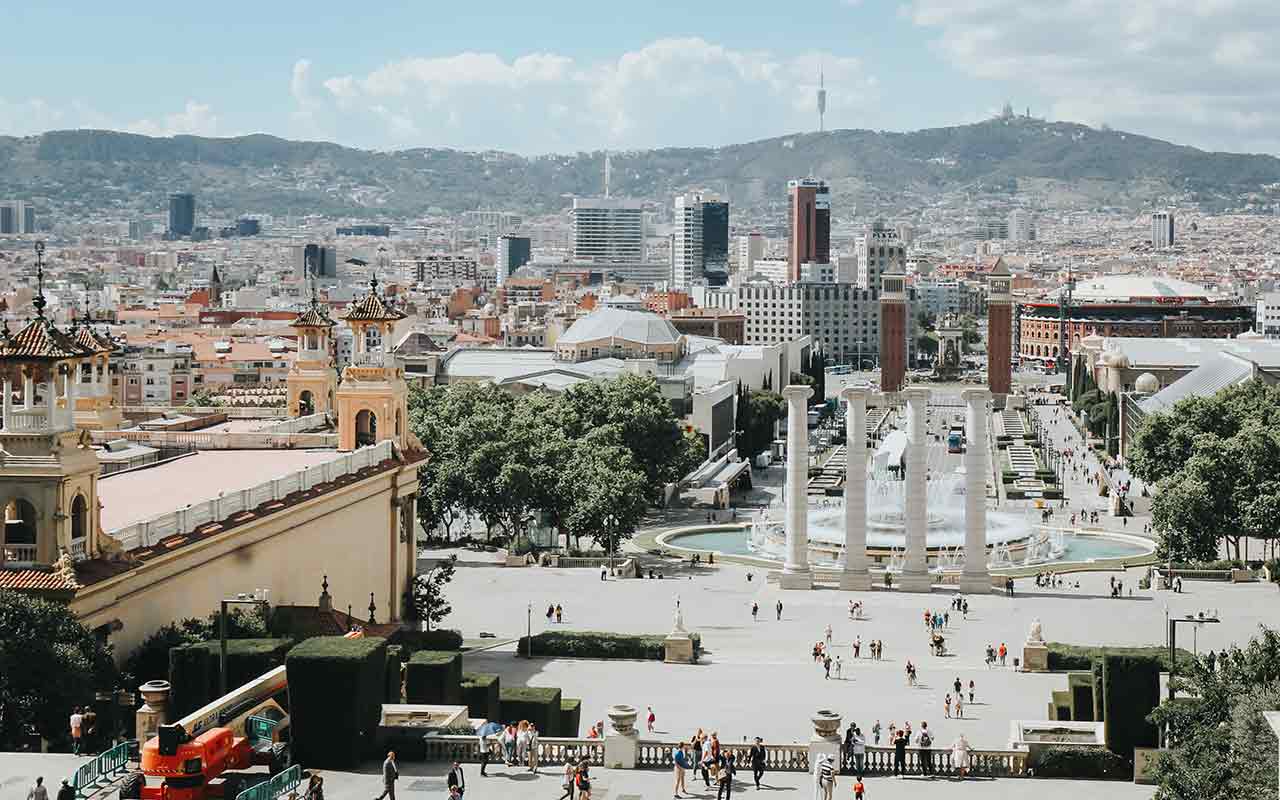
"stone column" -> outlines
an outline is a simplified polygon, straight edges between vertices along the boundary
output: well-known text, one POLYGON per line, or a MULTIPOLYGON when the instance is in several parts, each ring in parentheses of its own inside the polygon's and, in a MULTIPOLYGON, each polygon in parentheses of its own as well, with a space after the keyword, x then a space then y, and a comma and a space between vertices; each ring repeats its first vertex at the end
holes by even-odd
POLYGON ((871 393, 864 389, 845 388, 841 393, 846 402, 846 438, 847 464, 844 495, 845 505, 845 552, 844 567, 840 581, 840 589, 862 591, 871 590, 871 580, 866 552, 867 497, 866 490, 867 466, 867 431, 866 416, 868 399, 871 393))
POLYGON ((10 376, 6 375, 3 380, 3 389, 4 393, 3 400, 3 426, 6 432, 10 432, 13 408, 12 399, 12 380, 10 376))
POLYGON ((905 528, 906 548, 903 570, 898 579, 899 589, 906 591, 931 591, 932 578, 928 570, 926 546, 927 526, 927 487, 926 410, 930 393, 926 388, 909 388, 901 393, 906 402, 909 441, 906 456, 905 528))
POLYGON ((788 405, 788 417, 786 449, 786 558, 780 578, 780 587, 784 589, 812 589, 812 576, 808 563, 807 509, 808 451, 807 401, 813 390, 810 386, 790 385, 782 390, 788 405))
POLYGON ((33 374, 28 367, 23 370, 23 385, 24 389, 23 406, 24 410, 32 410, 34 406, 35 383, 33 374))
POLYGON ((605 736, 604 767, 611 769, 635 769, 638 761, 639 737, 635 724, 638 714, 636 708, 628 705, 612 705, 607 712, 613 730, 605 736))
POLYGON ((963 461, 965 469, 965 562, 960 579, 960 588, 962 592, 988 593, 992 587, 987 565, 986 518, 986 477, 988 473, 988 404, 992 393, 985 389, 967 389, 961 393, 967 408, 967 420, 963 461))
POLYGON ((66 391, 65 424, 68 428, 75 428, 74 418, 76 401, 78 394, 78 385, 80 377, 80 365, 73 361, 68 367, 69 371, 67 376, 66 391))
POLYGON ((138 687, 139 693, 143 696, 144 704, 135 711, 136 736, 143 745, 149 739, 157 734, 160 726, 167 723, 168 705, 171 686, 167 680, 151 680, 138 687))

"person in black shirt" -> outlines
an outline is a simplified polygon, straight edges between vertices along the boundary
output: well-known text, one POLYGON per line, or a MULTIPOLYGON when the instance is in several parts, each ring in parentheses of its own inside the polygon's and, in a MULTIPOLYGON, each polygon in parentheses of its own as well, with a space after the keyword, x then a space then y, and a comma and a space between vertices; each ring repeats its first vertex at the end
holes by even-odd
POLYGON ((765 771, 766 757, 766 751, 762 744, 761 738, 757 737, 749 752, 751 766, 754 782, 757 789, 761 787, 761 779, 765 771))
POLYGON ((906 773, 906 760, 905 760, 907 741, 903 730, 899 730, 896 737, 893 742, 894 750, 894 765, 893 767, 895 776, 906 773))

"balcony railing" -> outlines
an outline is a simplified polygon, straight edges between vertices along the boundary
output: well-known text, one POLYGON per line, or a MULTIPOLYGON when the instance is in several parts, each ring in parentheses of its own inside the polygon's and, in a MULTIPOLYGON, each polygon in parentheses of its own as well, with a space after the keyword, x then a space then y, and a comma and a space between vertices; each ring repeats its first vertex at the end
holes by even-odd
POLYGON ((37 546, 33 544, 6 544, 0 545, 0 564, 6 564, 12 566, 30 565, 35 563, 37 555, 37 546))
POLYGON ((384 353, 380 352, 359 352, 352 355, 352 363, 354 366, 369 367, 381 367, 386 365, 386 357, 384 353))
POLYGON ((14 409, 10 413, 7 423, 7 431, 15 433, 28 433, 45 432, 50 430, 48 412, 44 409, 14 409))
POLYGON ((86 548, 87 539, 82 538, 78 539, 71 539, 70 544, 69 553, 74 561, 81 561, 87 559, 87 546, 86 548))

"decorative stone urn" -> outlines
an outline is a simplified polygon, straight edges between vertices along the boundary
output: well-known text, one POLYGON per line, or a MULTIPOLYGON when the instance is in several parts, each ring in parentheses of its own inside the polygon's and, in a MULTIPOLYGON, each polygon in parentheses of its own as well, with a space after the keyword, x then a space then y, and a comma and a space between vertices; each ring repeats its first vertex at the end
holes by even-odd
POLYGON ((638 715, 637 708, 622 704, 611 705, 607 712, 614 732, 619 735, 628 736, 635 733, 635 723, 638 715))
POLYGON ((137 687, 145 703, 135 711, 135 726, 138 739, 143 742, 157 734, 159 727, 167 722, 167 708, 171 689, 170 682, 162 680, 151 680, 137 687))
POLYGON ((838 765, 841 744, 840 729, 842 719, 840 714, 826 709, 815 712, 811 719, 814 729, 808 748, 810 764, 815 764, 820 756, 830 756, 838 765))

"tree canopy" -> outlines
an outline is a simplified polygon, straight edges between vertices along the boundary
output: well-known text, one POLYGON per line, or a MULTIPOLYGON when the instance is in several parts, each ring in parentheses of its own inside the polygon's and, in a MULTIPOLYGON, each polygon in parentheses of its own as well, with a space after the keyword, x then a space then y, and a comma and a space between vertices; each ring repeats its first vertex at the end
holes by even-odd
POLYGON ((1280 433, 1275 425, 1280 419, 1280 389, 1256 380, 1223 390, 1210 397, 1194 397, 1183 400, 1167 411, 1148 416, 1136 433, 1128 452, 1128 466, 1134 475, 1156 487, 1152 505, 1153 524, 1160 536, 1161 557, 1183 560, 1210 560, 1217 556, 1220 541, 1226 541, 1239 559, 1241 538, 1274 539, 1280 531, 1280 433))
POLYGON ((1275 796, 1277 779, 1276 740, 1262 713, 1280 708, 1280 634, 1266 627, 1245 648, 1233 647, 1218 656, 1199 656, 1186 673, 1176 676, 1174 686, 1182 695, 1175 703, 1166 702, 1152 712, 1151 721, 1167 729, 1171 747, 1156 760, 1157 800, 1269 800, 1275 796))
POLYGON ((458 521, 472 516, 482 521, 488 534, 497 533, 514 541, 528 532, 532 523, 541 516, 547 524, 578 539, 584 536, 614 548, 633 533, 649 505, 661 501, 665 485, 680 480, 705 459, 707 446, 700 436, 684 431, 655 378, 628 374, 613 380, 584 382, 560 394, 537 392, 516 397, 491 384, 459 384, 415 390, 409 398, 410 427, 432 454, 420 471, 419 518, 427 532, 442 532, 447 539, 458 521))
POLYGON ((73 706, 91 704, 95 691, 114 688, 116 674, 109 647, 80 623, 65 604, 0 589, 0 705, 0 750, 15 750, 22 744, 24 735, 33 728, 46 739, 58 741, 66 736, 66 721, 73 706))

